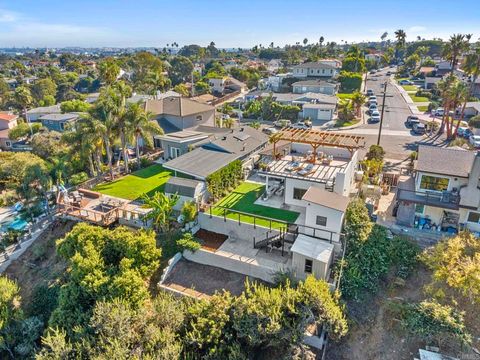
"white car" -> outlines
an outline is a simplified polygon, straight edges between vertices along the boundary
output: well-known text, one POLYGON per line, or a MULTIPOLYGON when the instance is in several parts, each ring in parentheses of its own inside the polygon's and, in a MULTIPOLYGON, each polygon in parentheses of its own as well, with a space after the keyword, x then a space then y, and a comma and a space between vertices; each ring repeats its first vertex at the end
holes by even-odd
POLYGON ((375 110, 371 112, 370 118, 370 122, 373 123, 380 122, 380 112, 377 110, 375 110))
POLYGON ((375 101, 376 102, 377 101, 377 97, 374 95, 373 95, 369 97, 368 101, 370 102, 375 101))
POLYGON ((443 108, 439 108, 434 111, 434 116, 443 116, 444 114, 444 110, 443 108))
POLYGON ((308 130, 312 127, 309 126, 303 122, 299 122, 297 123, 293 125, 292 124, 292 128, 297 129, 308 130))
POLYGON ((266 134, 270 135, 278 133, 278 130, 274 127, 271 127, 267 128, 263 129, 263 130, 266 134))
POLYGON ((469 139, 470 144, 476 148, 480 148, 480 135, 471 135, 469 139))

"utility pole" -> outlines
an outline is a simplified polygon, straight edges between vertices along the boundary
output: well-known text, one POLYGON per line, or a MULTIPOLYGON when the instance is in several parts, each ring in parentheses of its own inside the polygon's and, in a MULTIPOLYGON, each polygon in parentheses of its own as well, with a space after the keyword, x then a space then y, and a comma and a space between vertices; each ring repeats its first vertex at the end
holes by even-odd
POLYGON ((382 130, 384 116, 385 106, 386 94, 388 82, 388 80, 386 80, 384 84, 383 96, 382 105, 381 117, 379 127, 378 137, 377 141, 377 145, 380 145, 381 134, 382 130))

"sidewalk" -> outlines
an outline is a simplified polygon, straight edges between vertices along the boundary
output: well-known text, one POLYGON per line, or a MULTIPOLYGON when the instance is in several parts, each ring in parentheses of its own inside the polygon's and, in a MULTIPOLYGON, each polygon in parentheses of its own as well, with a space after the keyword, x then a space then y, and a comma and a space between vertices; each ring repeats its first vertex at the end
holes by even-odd
POLYGON ((423 114, 423 113, 419 111, 417 107, 418 103, 413 102, 413 101, 410 97, 407 91, 394 80, 393 79, 393 84, 398 90, 407 104, 412 114, 416 115, 423 114))

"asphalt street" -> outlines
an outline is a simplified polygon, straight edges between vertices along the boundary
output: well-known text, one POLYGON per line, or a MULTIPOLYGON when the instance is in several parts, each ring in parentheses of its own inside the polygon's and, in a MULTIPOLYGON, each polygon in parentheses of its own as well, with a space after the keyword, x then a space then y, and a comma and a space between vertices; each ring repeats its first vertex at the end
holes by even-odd
MULTIPOLYGON (((380 144, 386 152, 386 158, 398 160, 407 160, 411 152, 415 150, 419 144, 432 144, 441 145, 444 139, 440 137, 429 138, 428 136, 422 136, 413 134, 405 125, 405 121, 411 112, 406 102, 394 84, 393 76, 391 77, 386 75, 387 71, 394 69, 385 69, 375 74, 368 74, 365 91, 371 88, 377 97, 377 101, 379 105, 379 111, 381 111, 384 83, 388 80, 385 102, 385 108, 381 139, 380 144)), ((377 143, 378 135, 380 124, 376 123, 372 124, 366 123, 354 129, 342 131, 343 132, 365 136, 366 146, 360 153, 365 153, 368 149, 370 145, 377 143)), ((368 114, 365 118, 368 119, 368 114)))

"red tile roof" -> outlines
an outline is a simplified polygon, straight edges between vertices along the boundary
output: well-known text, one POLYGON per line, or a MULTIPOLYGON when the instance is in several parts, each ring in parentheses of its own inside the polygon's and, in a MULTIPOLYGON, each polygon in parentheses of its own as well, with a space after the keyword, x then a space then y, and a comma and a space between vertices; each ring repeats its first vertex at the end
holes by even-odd
POLYGON ((13 114, 4 113, 0 113, 0 120, 9 121, 9 122, 18 118, 18 116, 13 114))

